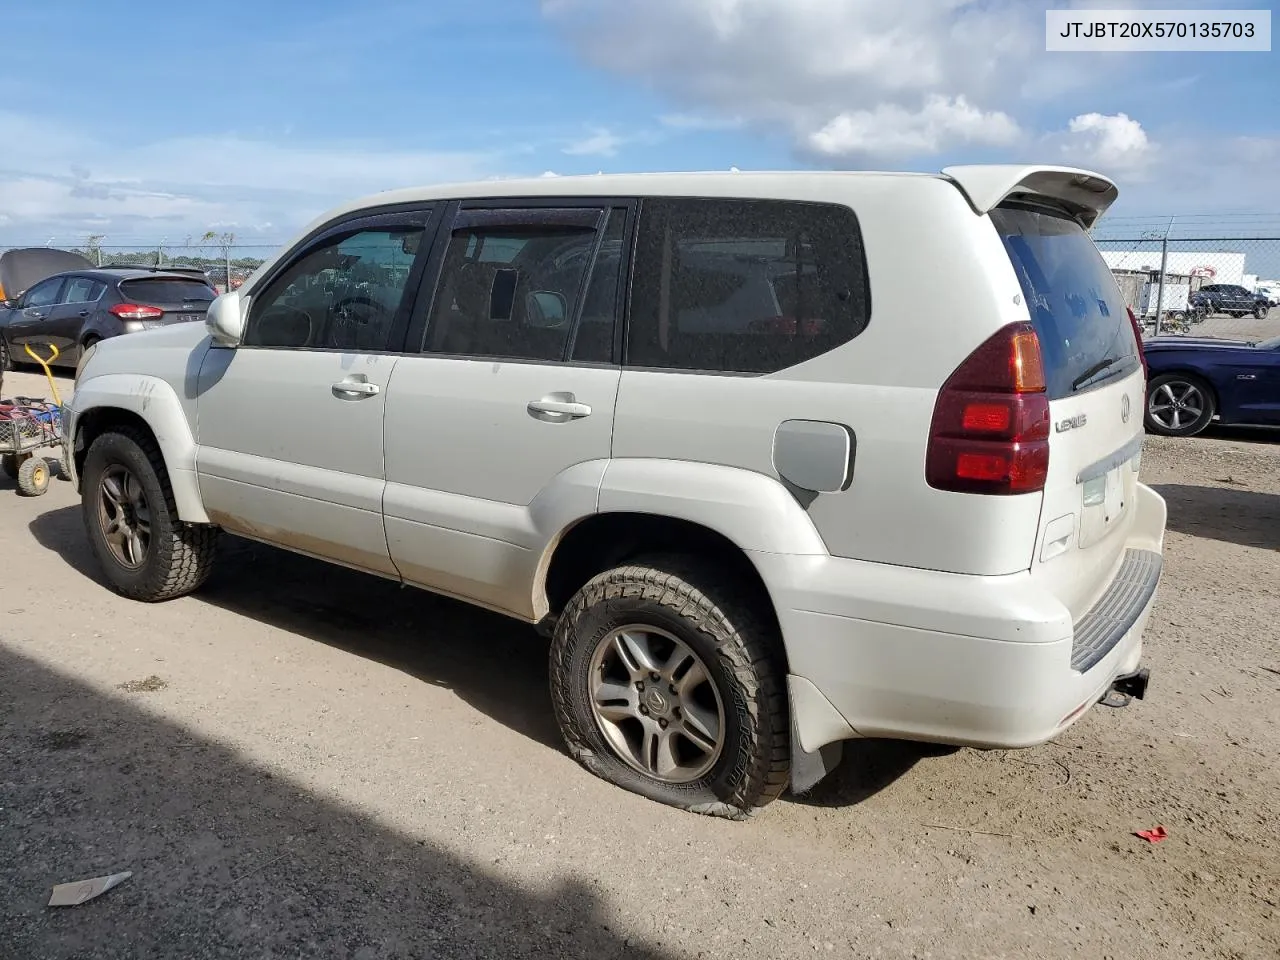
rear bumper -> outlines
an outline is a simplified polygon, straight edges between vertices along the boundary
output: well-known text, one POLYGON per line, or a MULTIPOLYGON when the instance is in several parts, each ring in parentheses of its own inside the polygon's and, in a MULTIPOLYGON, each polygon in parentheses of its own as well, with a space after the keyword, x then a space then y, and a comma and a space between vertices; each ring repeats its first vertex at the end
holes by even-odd
POLYGON ((1115 677, 1135 671, 1141 661, 1143 634, 1155 598, 1166 513, 1161 497, 1139 484, 1137 514, 1127 542, 1128 553, 1102 598, 1075 624, 1064 605, 1025 573, 999 577, 972 577, 835 558, 755 554, 753 558, 770 589, 780 619, 791 672, 793 723, 798 742, 807 753, 833 741, 854 737, 890 737, 986 747, 1025 747, 1052 739, 1106 694, 1115 677))

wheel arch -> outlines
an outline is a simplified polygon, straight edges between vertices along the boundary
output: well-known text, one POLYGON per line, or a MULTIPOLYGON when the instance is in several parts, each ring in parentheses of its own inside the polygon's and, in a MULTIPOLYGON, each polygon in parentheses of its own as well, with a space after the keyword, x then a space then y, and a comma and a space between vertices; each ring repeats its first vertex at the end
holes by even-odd
POLYGON ((745 550, 726 535, 708 526, 684 518, 634 511, 618 511, 593 514, 578 521, 562 533, 545 557, 539 577, 537 609, 548 617, 556 618, 581 587, 598 574, 646 555, 678 554, 701 558, 715 563, 746 585, 760 603, 759 613, 766 616, 771 626, 778 629, 779 620, 765 581, 745 550))
POLYGON ((179 518, 184 522, 206 524, 210 522, 200 495, 195 468, 196 447, 182 402, 169 384, 159 378, 112 374, 94 378, 78 386, 71 405, 71 454, 76 477, 80 475, 87 452, 94 439, 113 427, 127 425, 144 431, 152 437, 161 451, 179 518))

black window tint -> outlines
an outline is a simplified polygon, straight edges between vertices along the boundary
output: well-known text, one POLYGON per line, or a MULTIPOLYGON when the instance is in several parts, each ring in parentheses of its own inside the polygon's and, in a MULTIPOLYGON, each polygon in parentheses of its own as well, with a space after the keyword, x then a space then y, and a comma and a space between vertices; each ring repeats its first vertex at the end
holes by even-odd
POLYGON ((570 358, 576 361, 608 363, 613 361, 614 336, 617 320, 619 279, 621 275, 622 253, 626 214, 625 208, 616 208, 611 213, 595 261, 583 301, 570 358))
POLYGON ((63 283, 63 278, 53 278, 41 282, 31 287, 23 299, 23 308, 50 306, 58 302, 58 295, 63 283))
POLYGON ((121 281, 120 286, 121 294, 126 300, 146 305, 165 306, 179 306, 185 303, 213 301, 217 293, 205 282, 174 278, 149 278, 121 281))
POLYGON ((500 211, 481 223, 454 229, 447 249, 429 321, 426 351, 446 354, 540 360, 562 360, 567 349, 572 323, 596 244, 597 230, 574 223, 557 223, 553 211, 538 221, 512 213, 513 224, 502 225, 500 211))
POLYGON ((105 288, 105 283, 84 277, 76 277, 68 280, 66 289, 62 298, 63 302, 70 304, 88 303, 98 300, 105 288))
POLYGON ((643 202, 632 287, 627 361, 630 365, 698 370, 768 373, 812 359, 852 339, 866 327, 870 309, 865 263, 857 219, 849 208, 836 205, 778 201, 718 199, 663 199, 643 202))
POLYGON ((400 307, 414 260, 425 232, 421 226, 363 230, 323 243, 291 264, 252 305, 245 341, 247 345, 281 348, 302 348, 374 352, 388 349, 391 326, 400 307))
POLYGON ((1075 220, 1053 210, 1015 206, 994 209, 990 215, 1019 278, 1044 358, 1047 391, 1051 399, 1061 398, 1090 385, 1132 372, 1141 363, 1127 309, 1114 277, 1086 232, 1075 220))

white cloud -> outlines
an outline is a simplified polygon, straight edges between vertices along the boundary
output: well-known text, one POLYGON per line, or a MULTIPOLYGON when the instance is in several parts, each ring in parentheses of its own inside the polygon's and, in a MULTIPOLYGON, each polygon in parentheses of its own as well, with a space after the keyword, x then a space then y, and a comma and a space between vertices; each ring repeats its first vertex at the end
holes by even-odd
POLYGON ((597 128, 589 136, 566 145, 563 149, 563 153, 574 156, 602 156, 611 157, 616 155, 618 148, 624 143, 623 138, 604 128, 597 128))
POLYGON ((1087 156, 1089 164, 1117 171, 1136 171, 1149 163, 1153 146, 1142 124, 1123 113, 1108 115, 1092 112, 1074 117, 1068 123, 1069 142, 1062 147, 1066 154, 1087 156))
MULTIPOLYGON (((1021 99, 1028 80, 1044 69, 1044 3, 1011 0, 783 0, 558 0, 543 4, 543 13, 573 40, 585 58, 600 68, 639 80, 669 98, 675 109, 660 120, 669 128, 700 128, 715 122, 783 131, 799 149, 833 163, 944 151, 962 145, 1010 145, 1016 141, 1018 128, 1010 102, 1021 99)), ((1062 76, 1091 75, 1091 59, 1079 54, 1062 76)))
POLYGON ((908 157, 936 153, 951 144, 1006 146, 1016 141, 1020 134, 1018 126, 1007 114, 999 111, 981 111, 961 96, 951 99, 934 95, 929 97, 920 109, 914 112, 894 104, 881 104, 873 109, 842 113, 808 137, 808 146, 819 155, 830 157, 869 155, 908 157))
POLYGON ((739 128, 744 125, 744 121, 738 117, 720 117, 678 112, 661 115, 658 119, 660 124, 665 127, 678 130, 709 131, 730 130, 739 128))
POLYGON ((200 235, 213 224, 238 223, 237 233, 270 233, 272 224, 300 225, 336 203, 362 195, 405 186, 482 178, 502 162, 498 153, 387 148, 361 141, 275 142, 232 135, 173 138, 119 146, 76 134, 58 125, 0 111, 0 129, 17 131, 0 154, 0 208, 6 212, 5 240, 23 241, 53 233, 66 243, 92 229, 122 243, 140 237, 200 235))

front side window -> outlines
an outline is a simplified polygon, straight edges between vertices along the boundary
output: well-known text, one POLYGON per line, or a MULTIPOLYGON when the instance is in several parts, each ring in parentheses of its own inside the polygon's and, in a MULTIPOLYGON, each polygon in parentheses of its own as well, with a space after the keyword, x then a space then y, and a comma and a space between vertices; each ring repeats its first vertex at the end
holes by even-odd
POLYGON ((460 212, 446 251, 428 325, 425 351, 450 355, 553 361, 565 360, 572 346, 573 359, 607 361, 611 355, 615 297, 624 210, 575 209, 534 209, 526 210, 481 210, 460 212), (582 311, 584 327, 574 342, 575 320, 582 311), (611 254, 602 248, 611 237, 618 249, 611 254))
POLYGON ((407 289, 410 272, 425 232, 419 225, 361 230, 323 242, 288 266, 252 304, 244 344, 263 347, 374 352, 388 349, 392 325, 407 289))
POLYGON ((865 328, 871 310, 859 225, 852 210, 840 205, 764 200, 712 199, 658 199, 643 202, 635 258, 627 364, 635 366, 723 372, 770 373, 809 360, 848 342, 865 328))
POLYGON ((23 299, 23 308, 34 308, 50 306, 58 302, 58 296, 63 283, 62 278, 53 278, 41 282, 33 286, 27 293, 23 299))

